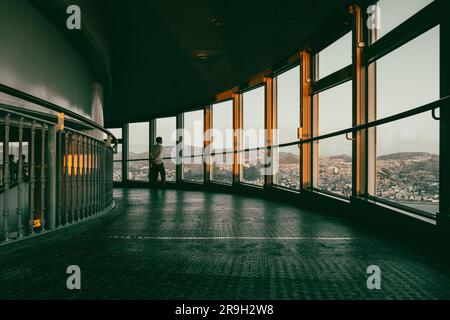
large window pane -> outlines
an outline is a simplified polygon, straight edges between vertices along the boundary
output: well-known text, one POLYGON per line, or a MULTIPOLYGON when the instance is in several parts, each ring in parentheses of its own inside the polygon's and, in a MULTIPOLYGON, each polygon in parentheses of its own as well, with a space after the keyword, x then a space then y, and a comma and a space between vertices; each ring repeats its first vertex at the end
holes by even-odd
POLYGON ((439 45, 439 25, 433 29, 429 31, 377 61, 376 63, 377 93, 376 97, 377 103, 377 116, 379 119, 411 109, 434 101, 439 99, 439 83, 440 75, 439 68, 440 64, 439 45))
MULTIPOLYGON (((113 181, 117 182, 121 182, 122 180, 122 163, 123 155, 122 153, 123 151, 121 142, 119 142, 117 148, 117 152, 114 156, 113 177, 113 181)), ((120 128, 117 128, 113 129, 107 129, 119 140, 123 139, 122 138, 122 129, 120 128)), ((114 141, 111 142, 114 143, 114 141)))
MULTIPOLYGON (((169 117, 165 118, 160 118, 156 119, 156 137, 161 137, 163 140, 164 149, 163 158, 170 158, 175 155, 176 141, 176 117, 169 117)), ((166 181, 171 182, 176 182, 176 159, 163 159, 164 164, 166 172, 166 181)))
POLYGON ((318 166, 317 188, 323 191, 345 197, 350 197, 352 192, 352 142, 346 139, 345 135, 322 140, 315 143, 313 147, 318 148, 319 160, 318 166))
POLYGON ((319 125, 318 123, 319 131, 319 135, 323 135, 352 127, 352 83, 350 81, 340 85, 319 93, 319 125))
MULTIPOLYGON (((212 152, 232 152, 233 150, 233 101, 230 100, 212 105, 213 120, 212 143, 212 152)), ((231 184, 233 177, 233 162, 234 158, 233 153, 218 155, 212 157, 213 164, 211 174, 211 180, 219 182, 231 184)))
POLYGON ((133 123, 129 124, 129 135, 128 144, 129 142, 128 159, 131 160, 141 160, 139 161, 128 161, 128 179, 138 181, 148 181, 149 179, 148 173, 149 165, 149 160, 143 161, 143 159, 149 159, 149 122, 143 122, 141 123, 133 123))
POLYGON ((203 114, 203 110, 184 113, 184 124, 183 147, 183 179, 188 181, 203 182, 203 156, 204 136, 203 121, 204 123, 203 114))
MULTIPOLYGON (((265 146, 265 87, 259 87, 257 88, 243 93, 242 103, 243 105, 243 149, 265 146)), ((264 152, 240 152, 240 160, 243 165, 242 168, 242 182, 251 184, 260 185, 264 184, 263 166, 264 160, 264 152)))
POLYGON ((394 29, 402 23, 410 18, 416 13, 434 1, 432 0, 380 0, 378 3, 378 12, 380 15, 379 20, 381 28, 377 30, 377 38, 379 39, 394 29))
POLYGON ((352 33, 350 32, 323 50, 317 55, 316 60, 318 64, 319 71, 318 78, 321 79, 352 64, 352 33))
POLYGON ((432 119, 428 112, 420 115, 384 125, 377 128, 376 171, 376 188, 375 195, 380 198, 435 214, 438 210, 439 202, 439 122, 432 119))
MULTIPOLYGON (((276 144, 290 143, 298 140, 297 132, 300 125, 300 67, 298 66, 284 73, 277 76, 277 115, 278 141, 276 144)), ((280 149, 274 149, 276 160, 274 163, 277 167, 275 167, 274 183, 281 186, 296 189, 300 189, 300 164, 299 149, 297 145, 280 149)))
MULTIPOLYGON (((386 200, 435 214, 439 208, 439 122, 432 119, 429 112, 381 126, 376 129, 376 155, 372 155, 372 159, 376 159, 376 168, 374 196, 386 200)), ((439 99, 440 75, 440 65, 439 42, 440 28, 437 26, 384 57, 376 61, 376 81, 377 85, 376 100, 376 113, 378 119, 396 114, 430 103, 439 99)))

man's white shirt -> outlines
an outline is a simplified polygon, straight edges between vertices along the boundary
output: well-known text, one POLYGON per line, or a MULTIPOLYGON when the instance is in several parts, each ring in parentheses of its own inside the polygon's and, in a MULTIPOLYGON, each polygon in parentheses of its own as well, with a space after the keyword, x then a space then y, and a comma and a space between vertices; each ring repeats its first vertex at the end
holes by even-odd
POLYGON ((162 164, 162 159, 164 148, 162 145, 163 144, 158 144, 154 146, 151 153, 151 156, 154 160, 156 164, 162 164))

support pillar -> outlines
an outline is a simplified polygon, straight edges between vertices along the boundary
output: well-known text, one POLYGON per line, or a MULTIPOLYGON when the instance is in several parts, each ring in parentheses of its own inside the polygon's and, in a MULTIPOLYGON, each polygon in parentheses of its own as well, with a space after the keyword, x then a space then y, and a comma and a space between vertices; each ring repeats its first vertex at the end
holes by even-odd
POLYGON ((203 159, 204 175, 204 183, 210 182, 211 176, 212 167, 211 163, 212 157, 210 156, 211 150, 211 130, 213 125, 212 122, 212 115, 211 110, 212 110, 211 106, 204 107, 204 118, 203 116, 204 121, 203 125, 204 137, 204 155, 203 159))
MULTIPOLYGON (((312 138, 312 126, 311 87, 312 76, 311 67, 311 54, 305 50, 300 53, 300 66, 301 70, 300 81, 301 90, 300 109, 300 127, 299 138, 303 140, 312 138)), ((307 189, 312 187, 312 143, 302 144, 300 148, 301 160, 301 177, 300 181, 301 189, 307 189)))
POLYGON ((264 172, 265 172, 264 178, 265 186, 273 184, 274 180, 274 174, 277 164, 276 158, 277 159, 278 150, 272 149, 272 146, 278 144, 274 136, 274 129, 276 129, 276 86, 277 80, 270 77, 264 77, 265 87, 265 119, 266 141, 266 146, 267 148, 264 153, 265 155, 264 164, 265 168, 264 172))
POLYGON ((241 147, 242 139, 242 95, 238 93, 233 95, 233 118, 234 140, 234 154, 233 177, 233 184, 236 185, 240 183, 240 179, 242 167, 240 163, 240 159, 239 148, 241 147))
POLYGON ((46 191, 45 195, 46 197, 46 211, 47 217, 46 222, 46 229, 55 229, 56 225, 56 219, 57 203, 56 198, 57 194, 57 164, 56 160, 57 152, 57 131, 55 126, 49 126, 48 129, 47 144, 45 160, 46 158, 46 177, 45 181, 46 185, 45 189, 46 191))
POLYGON ((183 169, 182 165, 183 161, 182 157, 183 155, 183 137, 182 132, 184 127, 183 114, 181 113, 177 115, 176 120, 177 137, 176 148, 176 182, 179 183, 182 181, 183 175, 183 169))
MULTIPOLYGON (((366 95, 366 86, 365 82, 366 76, 366 69, 363 60, 363 55, 366 44, 364 34, 365 23, 360 6, 354 5, 350 8, 353 18, 353 39, 352 43, 353 57, 353 82, 352 86, 353 90, 353 113, 352 125, 356 126, 365 124, 367 120, 366 95)), ((367 196, 367 134, 367 130, 363 130, 358 132, 353 133, 352 142, 352 186, 352 197, 367 196)))

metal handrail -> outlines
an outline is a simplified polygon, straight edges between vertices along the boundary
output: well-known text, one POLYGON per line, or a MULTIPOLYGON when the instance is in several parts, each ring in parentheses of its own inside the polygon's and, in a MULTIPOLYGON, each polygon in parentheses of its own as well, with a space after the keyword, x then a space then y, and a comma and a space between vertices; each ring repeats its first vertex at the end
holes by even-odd
MULTIPOLYGON (((440 119, 435 116, 435 110, 450 105, 450 96, 448 96, 438 100, 404 112, 370 122, 369 123, 356 126, 331 133, 322 135, 315 137, 276 145, 259 147, 220 152, 213 152, 207 155, 211 156, 231 154, 264 150, 267 150, 292 146, 305 144, 338 136, 345 135, 348 137, 348 134, 368 129, 392 122, 400 120, 433 110, 433 118, 436 120, 440 119)), ((176 159, 175 157, 162 158, 165 160, 176 159)), ((186 157, 188 158, 199 157, 199 155, 186 157)))
POLYGON ((2 92, 20 99, 36 104, 54 111, 64 113, 70 117, 80 121, 86 124, 94 129, 97 129, 108 135, 112 137, 116 145, 118 144, 118 139, 108 130, 94 121, 84 117, 72 111, 67 108, 62 107, 50 102, 29 94, 11 87, 7 86, 3 84, 0 84, 0 92, 2 92))
POLYGON ((400 120, 420 114, 425 112, 430 111, 446 106, 450 105, 450 95, 441 99, 410 110, 397 114, 367 123, 350 128, 327 134, 307 139, 304 139, 297 142, 303 144, 334 137, 350 133, 356 133, 354 132, 365 130, 385 124, 396 121, 400 120))
MULTIPOLYGON (((361 125, 327 134, 322 135, 315 137, 276 145, 250 148, 220 152, 215 152, 205 155, 198 155, 184 156, 180 158, 192 158, 208 156, 225 155, 264 150, 268 150, 292 146, 297 146, 317 141, 344 135, 348 138, 348 134, 363 130, 366 130, 378 126, 410 117, 429 111, 433 111, 432 118, 436 120, 440 119, 435 116, 435 110, 442 107, 450 105, 450 95, 441 99, 407 111, 377 120, 361 125)), ((177 157, 163 157, 162 160, 170 160, 177 159, 177 157)), ((126 161, 146 161, 150 159, 131 159, 133 160, 124 160, 126 161)), ((114 160, 114 162, 122 162, 123 160, 114 160)), ((350 139, 348 140, 354 141, 354 139, 350 139)))
POLYGON ((34 120, 38 122, 47 124, 48 125, 53 125, 55 124, 51 122, 46 120, 31 116, 27 114, 22 113, 17 111, 8 109, 6 105, 0 104, 0 111, 1 111, 21 117, 28 120, 34 120))
MULTIPOLYGON (((9 109, 6 105, 0 104, 0 112, 4 112, 10 114, 12 114, 16 116, 21 117, 27 120, 35 121, 40 123, 44 123, 48 125, 55 125, 55 123, 47 120, 41 119, 37 117, 31 116, 32 115, 22 113, 18 111, 9 109)), ((71 128, 67 126, 64 127, 73 133, 74 133, 87 137, 91 138, 100 142, 103 142, 103 139, 98 139, 87 134, 71 128)), ((23 127, 27 127, 27 126, 26 122, 23 127)), ((0 118, 0 123, 2 123, 2 121, 0 118)), ((31 126, 29 125, 28 125, 29 128, 31 126)))

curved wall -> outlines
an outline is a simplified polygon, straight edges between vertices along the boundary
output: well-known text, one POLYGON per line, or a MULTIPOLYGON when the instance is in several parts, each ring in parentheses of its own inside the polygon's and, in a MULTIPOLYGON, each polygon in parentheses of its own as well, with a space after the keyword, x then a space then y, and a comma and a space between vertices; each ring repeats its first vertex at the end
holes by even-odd
MULTIPOLYGON (((0 5, 0 83, 9 86, 58 105, 67 108, 103 125, 103 104, 99 113, 99 101, 103 102, 103 96, 99 97, 99 93, 104 94, 98 88, 99 84, 95 82, 91 71, 86 62, 75 48, 61 32, 33 6, 25 0, 1 0, 0 5)), ((12 100, 4 95, 0 95, 0 103, 11 103, 12 100)), ((20 106, 31 108, 36 108, 29 104, 24 103, 20 106)))

